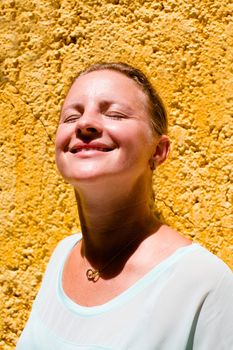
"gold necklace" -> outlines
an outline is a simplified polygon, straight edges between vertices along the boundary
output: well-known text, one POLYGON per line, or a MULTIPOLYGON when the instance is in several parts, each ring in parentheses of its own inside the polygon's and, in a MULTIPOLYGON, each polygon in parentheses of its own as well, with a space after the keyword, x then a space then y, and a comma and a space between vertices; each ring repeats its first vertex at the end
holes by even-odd
MULTIPOLYGON (((88 280, 88 281, 97 282, 101 276, 102 272, 120 255, 132 244, 134 243, 139 236, 137 236, 137 237, 130 241, 117 252, 101 269, 88 268, 86 272, 86 276, 88 280)), ((84 257, 84 258, 86 262, 85 254, 84 257)))

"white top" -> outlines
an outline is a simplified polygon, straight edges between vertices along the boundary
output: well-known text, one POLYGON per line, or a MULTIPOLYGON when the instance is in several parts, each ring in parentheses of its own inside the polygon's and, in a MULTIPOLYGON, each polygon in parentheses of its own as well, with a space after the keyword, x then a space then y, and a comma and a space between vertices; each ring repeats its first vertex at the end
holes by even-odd
POLYGON ((74 245, 81 239, 81 234, 75 234, 64 239, 58 246, 52 256, 47 268, 40 290, 34 303, 30 317, 17 345, 16 350, 72 350, 76 349, 91 350, 124 350, 128 349, 137 350, 226 350, 233 349, 233 275, 229 268, 218 258, 199 245, 193 244, 179 249, 169 257, 156 266, 132 286, 110 301, 100 306, 86 307, 76 304, 63 292, 61 279, 65 261, 74 245))

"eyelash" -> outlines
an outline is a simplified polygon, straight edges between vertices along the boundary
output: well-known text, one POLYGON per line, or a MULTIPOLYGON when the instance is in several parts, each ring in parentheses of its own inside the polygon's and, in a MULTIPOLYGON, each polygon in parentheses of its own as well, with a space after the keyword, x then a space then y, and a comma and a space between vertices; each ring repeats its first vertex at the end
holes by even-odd
POLYGON ((72 123, 76 121, 76 120, 80 118, 80 115, 72 115, 70 116, 66 118, 65 118, 63 122, 66 123, 72 123))
MULTIPOLYGON (((73 123, 77 121, 81 116, 82 115, 72 115, 70 116, 69 116, 65 118, 64 119, 63 123, 73 123)), ((110 119, 114 120, 118 120, 125 119, 126 117, 125 115, 121 114, 106 114, 104 115, 110 119)))
POLYGON ((113 120, 121 120, 123 117, 122 116, 114 115, 107 115, 107 117, 113 120))
POLYGON ((107 117, 114 120, 119 120, 124 119, 127 117, 125 115, 121 114, 106 114, 107 117))

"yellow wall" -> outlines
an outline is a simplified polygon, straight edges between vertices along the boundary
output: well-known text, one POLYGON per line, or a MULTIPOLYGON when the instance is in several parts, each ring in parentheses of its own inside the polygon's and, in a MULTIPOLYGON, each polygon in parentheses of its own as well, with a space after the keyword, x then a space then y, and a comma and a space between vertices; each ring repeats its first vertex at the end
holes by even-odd
POLYGON ((0 4, 1 17, 0 38, 1 89, 0 104, 0 138, 1 186, 0 192, 1 214, 0 250, 1 280, 0 304, 2 320, 0 326, 0 349, 12 349, 27 319, 31 305, 41 280, 49 256, 59 240, 78 229, 77 213, 72 191, 57 174, 54 162, 54 147, 53 142, 60 105, 70 80, 79 70, 96 61, 120 60, 136 65, 148 74, 164 99, 170 113, 170 135, 173 142, 172 153, 169 160, 154 174, 154 186, 158 209, 167 222, 175 227, 185 235, 192 237, 218 255, 233 268, 232 247, 232 183, 231 158, 233 131, 232 119, 233 109, 233 31, 232 4, 227 0, 147 0, 2 0, 0 4))

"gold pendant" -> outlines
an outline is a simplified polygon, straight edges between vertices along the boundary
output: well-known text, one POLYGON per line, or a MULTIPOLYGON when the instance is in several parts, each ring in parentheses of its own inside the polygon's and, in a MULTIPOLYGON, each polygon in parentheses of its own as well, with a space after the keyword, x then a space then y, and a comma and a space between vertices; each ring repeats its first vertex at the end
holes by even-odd
POLYGON ((90 268, 90 269, 87 270, 86 273, 87 278, 89 281, 96 282, 99 280, 100 276, 100 274, 98 270, 94 270, 90 268))

